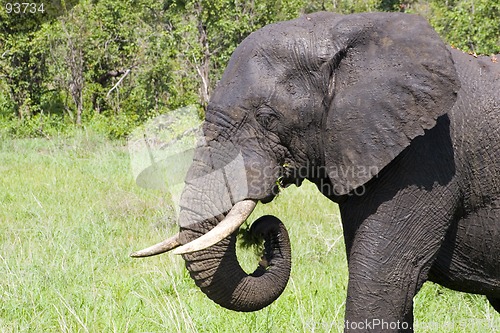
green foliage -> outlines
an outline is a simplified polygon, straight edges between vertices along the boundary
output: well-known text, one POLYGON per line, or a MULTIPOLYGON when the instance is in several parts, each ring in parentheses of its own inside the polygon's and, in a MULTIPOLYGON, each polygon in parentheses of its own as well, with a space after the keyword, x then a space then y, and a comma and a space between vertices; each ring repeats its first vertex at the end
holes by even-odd
POLYGON ((71 128, 66 119, 59 115, 55 114, 47 114, 40 113, 28 116, 22 119, 15 117, 0 117, 0 134, 15 138, 40 137, 49 137, 58 136, 68 132, 71 128))
POLYGON ((451 44, 469 52, 490 54, 500 52, 500 27, 498 23, 500 4, 493 0, 300 0, 280 1, 258 0, 252 1, 230 0, 166 0, 161 2, 150 0, 83 0, 53 1, 46 5, 47 15, 29 14, 21 16, 7 13, 4 9, 6 1, 2 0, 0 15, 0 115, 7 119, 13 116, 29 123, 38 114, 55 115, 64 120, 62 125, 98 123, 97 127, 102 127, 102 116, 124 126, 107 132, 122 136, 134 123, 147 119, 152 115, 166 113, 183 106, 195 104, 203 110, 234 49, 249 33, 269 23, 295 18, 304 13, 325 10, 346 13, 381 10, 414 12, 427 17, 441 35, 451 44))
POLYGON ((138 119, 138 115, 134 113, 129 115, 122 112, 118 114, 114 115, 108 116, 101 114, 94 114, 91 119, 86 120, 85 123, 86 123, 85 127, 93 132, 101 134, 106 136, 112 139, 123 139, 136 128, 140 124, 145 120, 139 121, 138 119))
POLYGON ((478 54, 492 54, 500 52, 500 26, 499 22, 500 14, 500 4, 498 1, 482 0, 453 0, 451 1, 435 1, 431 3, 432 14, 429 18, 431 22, 439 33, 445 37, 449 43, 462 50, 478 54))
POLYGON ((37 31, 22 31, 11 35, 2 35, 0 38, 0 45, 2 45, 0 63, 0 77, 4 79, 8 93, 6 94, 13 102, 10 106, 12 111, 17 113, 21 119, 41 110, 41 100, 45 92, 43 84, 44 78, 47 72, 45 61, 47 54, 42 42, 43 36, 37 31))

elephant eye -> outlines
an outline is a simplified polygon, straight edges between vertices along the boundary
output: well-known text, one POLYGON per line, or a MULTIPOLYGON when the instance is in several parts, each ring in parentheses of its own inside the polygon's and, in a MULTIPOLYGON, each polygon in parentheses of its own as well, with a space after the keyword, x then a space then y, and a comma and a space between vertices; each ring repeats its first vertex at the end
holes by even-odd
POLYGON ((268 108, 263 108, 258 111, 256 115, 256 118, 259 124, 267 130, 274 130, 276 127, 278 123, 278 118, 275 112, 272 110, 268 108))

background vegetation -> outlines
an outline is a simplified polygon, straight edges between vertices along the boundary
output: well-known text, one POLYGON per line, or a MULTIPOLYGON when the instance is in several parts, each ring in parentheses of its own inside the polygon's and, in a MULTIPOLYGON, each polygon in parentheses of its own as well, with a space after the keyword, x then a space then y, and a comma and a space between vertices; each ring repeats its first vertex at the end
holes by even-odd
POLYGON ((214 86, 219 78, 234 48, 252 31, 271 22, 294 18, 304 13, 325 10, 347 13, 366 11, 402 11, 421 14, 427 18, 448 42, 468 52, 490 54, 500 52, 500 3, 495 0, 334 0, 250 0, 87 0, 45 1, 44 13, 24 14, 7 13, 5 6, 10 1, 1 0, 0 21, 0 125, 13 136, 45 136, 70 130, 76 125, 89 126, 112 137, 123 137, 136 125, 153 116, 169 112, 179 107, 195 104, 201 116, 214 86))

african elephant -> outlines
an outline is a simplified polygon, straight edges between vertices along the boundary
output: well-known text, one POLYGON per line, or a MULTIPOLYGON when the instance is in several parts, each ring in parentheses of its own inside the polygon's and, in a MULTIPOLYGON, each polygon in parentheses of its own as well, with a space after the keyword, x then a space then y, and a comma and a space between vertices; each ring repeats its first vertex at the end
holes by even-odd
MULTIPOLYGON (((197 150, 185 181, 179 219, 180 233, 135 255, 142 256, 157 254, 178 247, 174 252, 182 255, 191 276, 207 296, 224 307, 238 311, 256 311, 272 303, 285 288, 290 272, 290 246, 286 230, 276 216, 261 217, 252 231, 266 240, 264 259, 253 274, 248 275, 240 268, 235 253, 236 232, 258 202, 269 203, 280 189, 292 184, 299 186, 305 178, 316 184, 320 192, 339 205, 348 261, 349 276, 345 319, 347 323, 375 320, 393 323, 387 331, 413 331, 413 298, 426 280, 431 280, 454 290, 486 295, 494 308, 500 312, 500 134, 500 66, 494 58, 472 56, 447 46, 422 17, 401 13, 373 13, 344 15, 322 12, 266 26, 248 36, 235 50, 221 79, 211 97, 203 127, 205 141, 197 150)), ((368 327, 359 331, 380 331, 381 327, 368 327)))

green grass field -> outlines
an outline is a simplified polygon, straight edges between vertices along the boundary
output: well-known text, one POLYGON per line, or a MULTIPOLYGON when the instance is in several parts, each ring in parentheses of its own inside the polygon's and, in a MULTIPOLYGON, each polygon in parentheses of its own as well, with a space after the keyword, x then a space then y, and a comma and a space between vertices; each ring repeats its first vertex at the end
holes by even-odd
MULTIPOLYGON (((347 269, 340 221, 337 206, 326 200, 309 183, 297 188, 288 188, 272 204, 259 206, 253 216, 271 212, 285 221, 292 241, 293 261, 292 276, 284 293, 273 305, 254 313, 237 313, 220 308, 202 294, 190 279, 180 258, 170 254, 144 259, 129 259, 130 252, 152 244, 175 232, 175 222, 170 218, 165 193, 139 188, 134 182, 129 167, 129 158, 125 144, 110 141, 83 131, 69 139, 11 139, 3 135, 0 144, 0 332, 294 332, 343 332, 344 299, 346 295, 347 269)), ((453 292, 428 282, 415 300, 416 332, 500 332, 500 316, 488 304, 484 297, 453 292)), ((246 269, 256 266, 255 254, 249 251, 241 254, 246 269)))

